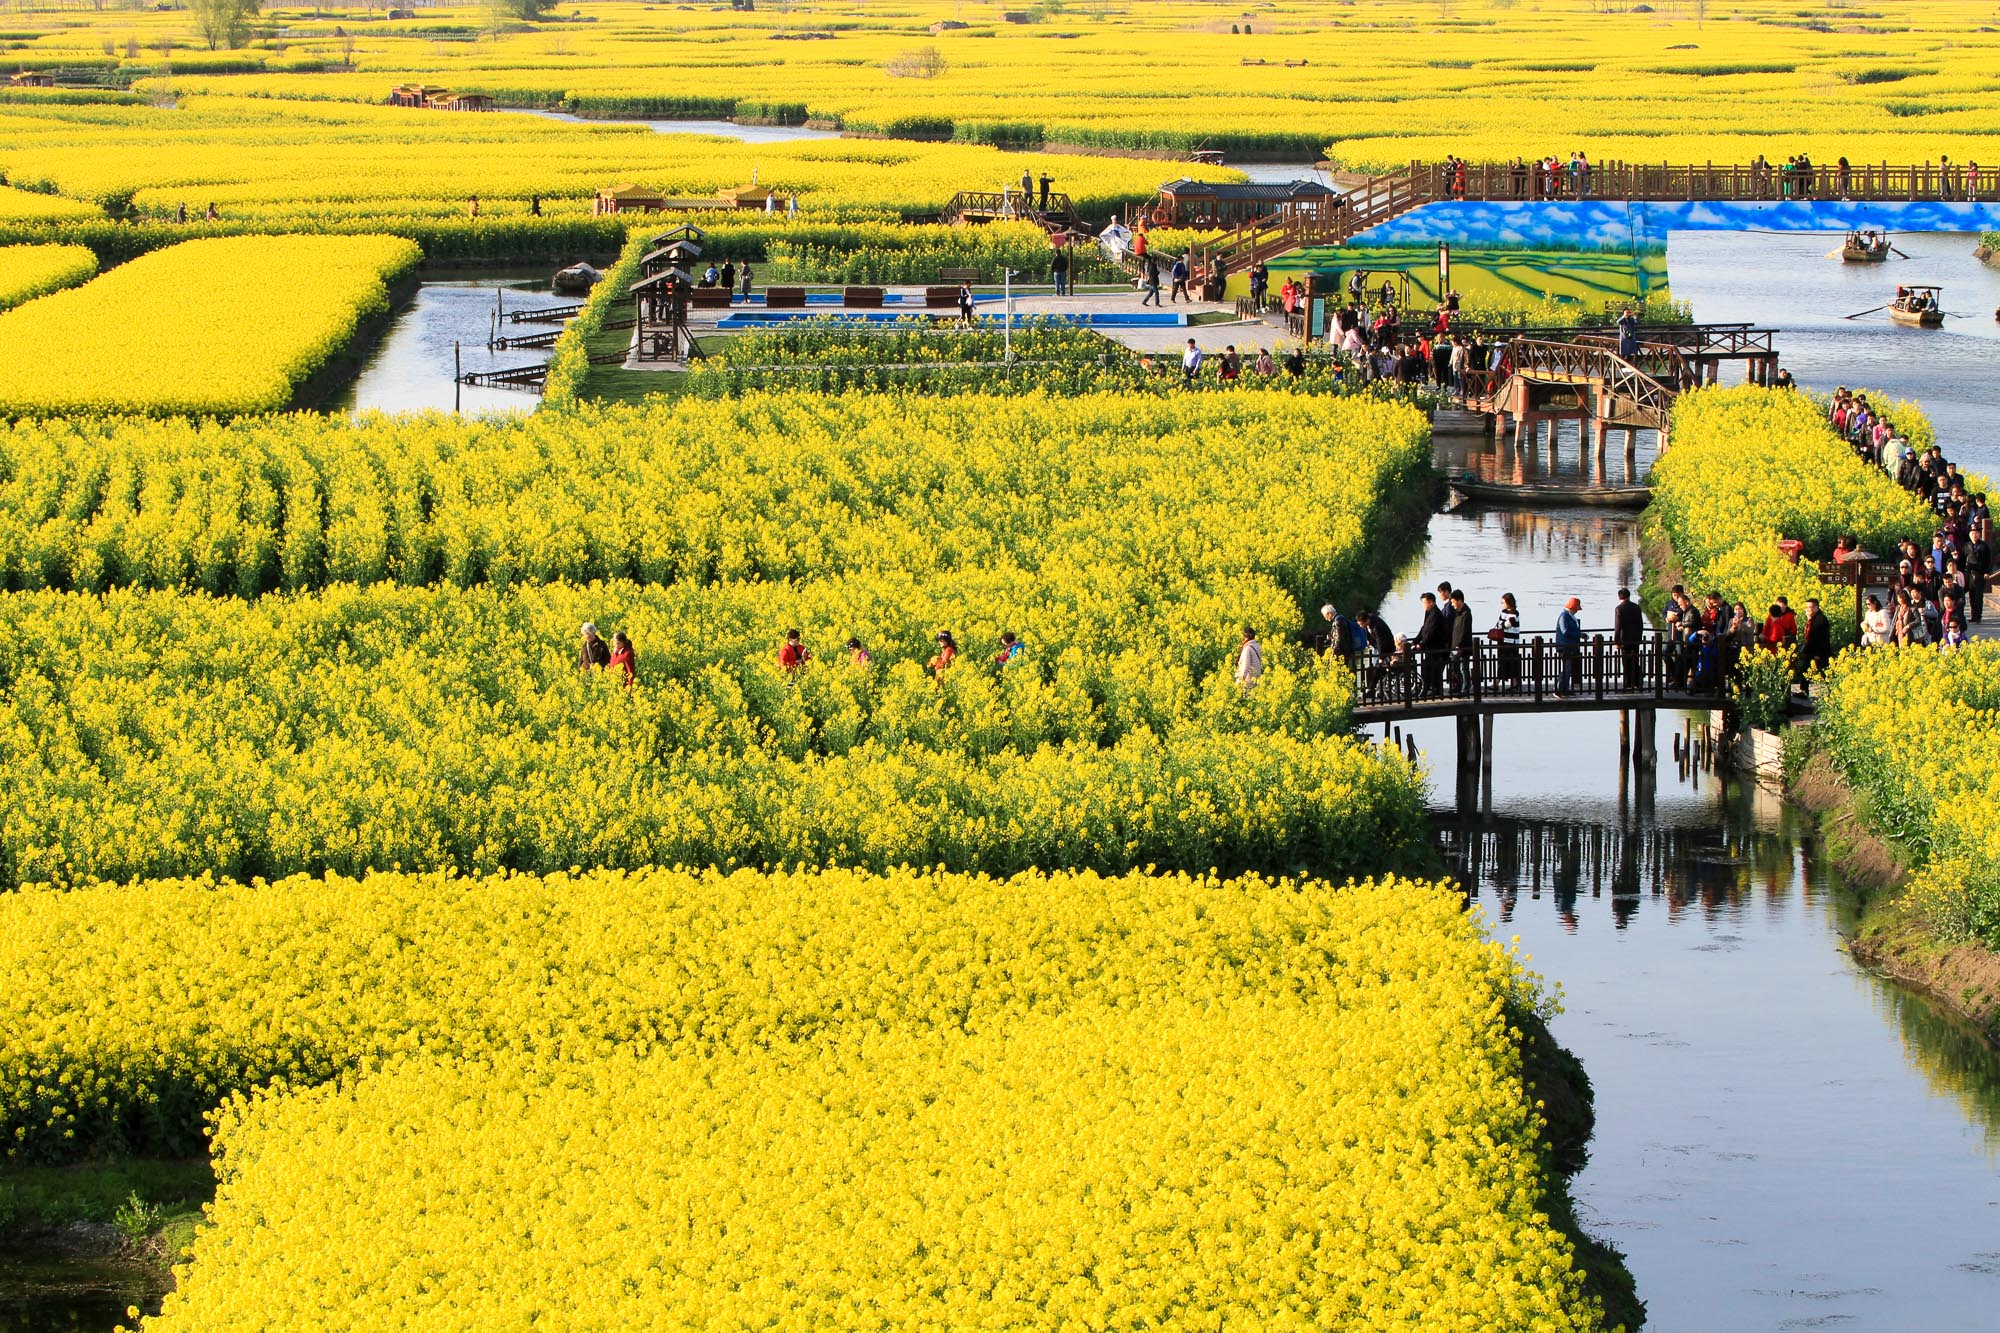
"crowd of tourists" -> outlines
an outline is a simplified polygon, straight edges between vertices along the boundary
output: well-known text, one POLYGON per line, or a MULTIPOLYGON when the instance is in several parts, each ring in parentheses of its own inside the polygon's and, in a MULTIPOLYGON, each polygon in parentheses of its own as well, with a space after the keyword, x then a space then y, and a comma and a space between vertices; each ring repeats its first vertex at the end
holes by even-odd
MULTIPOLYGON (((1760 621, 1743 602, 1727 603, 1718 591, 1698 605, 1681 585, 1672 588, 1659 631, 1651 630, 1629 588, 1618 588, 1601 680, 1584 664, 1587 638, 1581 598, 1569 596, 1558 610, 1550 630, 1551 672, 1543 682, 1555 699, 1599 688, 1640 693, 1662 684, 1667 692, 1717 693, 1737 674, 1743 655, 1759 646, 1791 656, 1795 687, 1802 688, 1808 674, 1831 660, 1831 626, 1818 600, 1809 598, 1801 612, 1781 596, 1760 621)), ((1503 593, 1493 623, 1483 630, 1465 591, 1446 582, 1421 595, 1420 622, 1410 634, 1397 634, 1378 611, 1364 610, 1349 618, 1329 604, 1322 608, 1323 627, 1313 640, 1317 651, 1341 655, 1358 672, 1361 701, 1413 701, 1464 696, 1474 691, 1491 695, 1527 693, 1535 686, 1524 652, 1521 614, 1515 594, 1503 593)))
MULTIPOLYGON (((1907 537, 1900 540, 1895 555, 1896 573, 1883 596, 1868 596, 1859 632, 1863 646, 1925 644, 1953 648, 1967 640, 1971 625, 1981 622, 1993 572, 1990 514, 1985 493, 1969 491, 1965 479, 1935 444, 1921 451, 1913 448, 1888 415, 1863 393, 1839 387, 1829 405, 1829 424, 1864 461, 1884 469, 1898 484, 1922 500, 1938 519, 1927 548, 1907 537)), ((1841 537, 1833 553, 1836 562, 1865 557, 1852 538, 1841 537)))

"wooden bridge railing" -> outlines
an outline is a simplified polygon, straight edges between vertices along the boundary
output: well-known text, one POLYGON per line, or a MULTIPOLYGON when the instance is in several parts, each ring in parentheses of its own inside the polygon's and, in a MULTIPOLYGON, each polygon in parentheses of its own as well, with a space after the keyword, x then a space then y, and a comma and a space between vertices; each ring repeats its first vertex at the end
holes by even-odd
POLYGON ((969 214, 998 218, 1007 217, 1034 222, 1049 230, 1076 220, 1072 202, 1065 192, 1050 192, 1045 203, 1038 203, 1038 195, 1026 195, 1018 191, 959 191, 940 214, 941 222, 956 223, 969 214))
POLYGON ((1849 200, 1867 202, 1956 201, 2000 201, 2000 172, 1957 164, 1908 164, 1872 163, 1851 164, 1843 174, 1837 163, 1817 163, 1808 171, 1787 171, 1781 163, 1719 164, 1640 163, 1612 160, 1591 163, 1586 172, 1572 172, 1564 162, 1551 174, 1533 164, 1468 164, 1462 173, 1450 164, 1413 162, 1409 174, 1424 177, 1433 198, 1490 201, 1576 200, 1581 198, 1667 202, 1743 202, 1797 200, 1849 200))
POLYGON ((1607 394, 1630 403, 1663 426, 1680 387, 1695 383, 1693 373, 1679 349, 1666 344, 1651 344, 1641 350, 1648 366, 1637 365, 1610 350, 1584 342, 1557 342, 1514 338, 1502 364, 1518 376, 1535 381, 1602 385, 1607 394))
POLYGON ((1470 650, 1416 649, 1385 658, 1371 651, 1352 660, 1357 678, 1355 716, 1358 723, 1462 712, 1552 710, 1628 706, 1717 706, 1725 696, 1727 684, 1719 651, 1712 650, 1706 663, 1695 646, 1650 631, 1636 647, 1623 648, 1598 631, 1570 649, 1537 635, 1513 644, 1495 643, 1482 636, 1470 650))

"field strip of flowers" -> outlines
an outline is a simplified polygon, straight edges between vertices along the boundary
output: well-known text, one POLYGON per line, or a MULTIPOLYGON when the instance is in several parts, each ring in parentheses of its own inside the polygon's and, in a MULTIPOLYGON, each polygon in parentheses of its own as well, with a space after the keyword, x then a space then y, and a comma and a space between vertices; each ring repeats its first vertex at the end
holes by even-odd
POLYGON ((219 1198, 155 1330, 515 1326, 558 1310, 572 1327, 928 1326, 1285 1327, 1422 1322, 1429 1328, 1595 1328, 1570 1247, 1547 1218, 1540 1118, 1523 1092, 1517 1024, 1535 986, 1448 887, 1392 880, 1353 885, 1153 876, 1037 875, 1006 881, 923 872, 766 874, 654 871, 472 880, 396 875, 272 885, 189 883, 13 895, 1 901, 0 968, 47 982, 0 992, 8 1118, 26 1146, 181 1135, 218 1102, 219 1198))
POLYGON ((1362 398, 1332 402, 1278 395, 921 398, 769 392, 715 402, 550 413, 483 423, 433 415, 349 421, 298 415, 218 424, 104 418, 25 422, 0 432, 0 576, 5 587, 94 590, 127 585, 250 595, 340 583, 503 584, 628 578, 650 583, 801 579, 842 572, 956 570, 992 565, 1082 573, 1094 565, 1133 571, 1134 612, 1182 587, 1251 572, 1271 576, 1304 609, 1346 593, 1382 539, 1382 512, 1421 488, 1429 472, 1428 425, 1414 408, 1362 398))
POLYGON ((78 287, 48 295, 0 314, 0 416, 109 412, 227 414, 277 410, 287 406, 299 386, 348 345, 361 323, 388 310, 388 286, 412 271, 421 257, 417 245, 400 238, 280 236, 200 240, 156 251, 78 287))
POLYGON ((1836 659, 1819 699, 1813 744, 1831 757, 1858 796, 1872 828, 1894 839, 1917 863, 1906 897, 1935 936, 1947 945, 1973 942, 2000 951, 2000 834, 1991 815, 2000 801, 2000 646, 1976 641, 1950 653, 1923 648, 1877 649, 1836 659), (1952 737, 1950 747, 1937 746, 1940 735, 1952 737))
POLYGON ((6 1100, 0 1134, 19 1156, 64 1156, 112 1143, 171 1153, 199 1143, 204 1115, 228 1095, 270 1083, 313 1084, 414 1052, 478 1060, 522 1056, 587 1059, 622 1047, 690 1056, 809 1041, 837 1029, 933 1027, 995 1033, 1025 1015, 1093 1003, 1132 1008, 1158 1000, 1367 989, 1404 927, 1443 933, 1429 887, 1387 880, 1379 890, 1177 874, 1030 873, 1008 878, 901 869, 879 876, 849 870, 765 872, 645 868, 463 877, 390 873, 248 884, 208 879, 0 894, 0 973, 35 981, 0 992, 6 1100))
POLYGON ((101 210, 93 204, 61 196, 0 186, 0 223, 63 221, 104 217, 101 210))
MULTIPOLYGON (((1867 464, 1828 427, 1822 403, 1796 392, 1747 387, 1696 390, 1681 396, 1674 408, 1670 447, 1653 469, 1648 526, 1668 538, 1694 596, 1717 589, 1729 600, 1742 599, 1758 614, 1784 594, 1795 608, 1824 593, 1811 562, 1829 557, 1837 536, 1853 536, 1863 549, 1887 553, 1903 535, 1925 539, 1936 524, 1932 512, 1879 468, 1867 464), (1805 557, 1795 566, 1776 544, 1783 537, 1805 542, 1805 557)), ((1827 598, 1825 607, 1836 642, 1852 642, 1858 633, 1851 598, 1827 598)), ((1929 423, 1915 406, 1898 403, 1886 409, 1914 444, 1931 439, 1929 423)))
POLYGON ((698 588, 351 589, 250 603, 173 594, 12 594, 0 601, 0 751, 15 797, 0 837, 0 882, 75 882, 213 872, 245 876, 378 866, 547 869, 596 864, 940 864, 967 869, 1314 866, 1335 874, 1405 864, 1421 843, 1421 780, 1408 765, 1343 736, 1349 682, 1292 647, 1271 643, 1267 680, 1246 697, 1227 681, 1230 627, 1257 609, 1295 626, 1298 614, 1275 584, 1255 576, 1154 609, 1142 579, 1108 564, 1037 594, 1036 579, 1011 570, 698 588), (630 632, 641 651, 639 686, 571 669, 577 624, 587 619, 630 632), (825 656, 796 681, 775 669, 776 638, 797 623, 825 656), (936 683, 920 664, 937 626, 954 627, 974 653, 936 683), (1003 625, 1025 634, 1031 654, 1002 674, 983 664, 1003 625), (852 632, 869 639, 876 663, 851 669, 836 645, 852 632))
POLYGON ((482 220, 505 226, 529 218, 531 198, 540 197, 548 226, 587 217, 597 189, 634 181, 676 197, 707 198, 752 180, 799 197, 801 209, 821 214, 932 220, 958 190, 1018 186, 1022 171, 1055 173, 1077 207, 1095 219, 1150 195, 1173 174, 1240 181, 1234 169, 1105 157, 1015 154, 980 145, 856 139, 749 144, 713 136, 662 134, 634 126, 580 125, 521 115, 448 115, 353 103, 297 103, 258 97, 194 97, 178 107, 0 106, 0 173, 17 184, 165 220, 184 205, 197 217, 212 203, 226 220, 251 220, 270 230, 308 230, 317 223, 375 220, 380 230, 398 231, 404 219, 466 218, 469 197, 480 196, 482 220))
POLYGON ((1498 162, 1528 152, 1523 126, 1550 144, 1634 160, 1721 161, 1798 151, 1859 161, 1948 152, 1957 160, 1987 161, 1996 102, 1989 74, 1997 48, 1988 11, 1949 0, 1881 0, 1863 12, 1747 0, 1718 23, 1693 10, 1528 9, 1500 0, 1468 0, 1441 11, 1433 0, 1396 0, 1365 8, 1287 3, 1236 13, 1170 0, 1127 11, 1045 10, 1020 25, 937 1, 899 9, 820 6, 809 20, 793 13, 676 10, 669 19, 648 6, 583 0, 588 25, 491 33, 491 18, 474 7, 428 9, 417 21, 338 28, 345 15, 289 18, 285 53, 242 52, 214 67, 212 53, 181 52, 163 69, 150 30, 188 38, 185 17, 120 13, 13 16, 48 33, 8 55, 24 62, 92 60, 110 64, 149 92, 311 100, 318 115, 335 99, 373 103, 398 81, 442 82, 521 106, 559 105, 592 114, 828 121, 860 133, 942 137, 1030 148, 1048 142, 1127 148, 1279 153, 1302 162, 1328 149, 1351 166, 1390 167, 1449 151, 1498 162), (927 47, 940 58, 932 77, 895 77, 897 62, 927 47), (148 34, 136 59, 102 61, 97 42, 148 34), (316 54, 319 68, 284 68, 316 54))
POLYGON ((98 272, 97 260, 89 249, 73 245, 0 246, 0 311, 88 280, 98 272))

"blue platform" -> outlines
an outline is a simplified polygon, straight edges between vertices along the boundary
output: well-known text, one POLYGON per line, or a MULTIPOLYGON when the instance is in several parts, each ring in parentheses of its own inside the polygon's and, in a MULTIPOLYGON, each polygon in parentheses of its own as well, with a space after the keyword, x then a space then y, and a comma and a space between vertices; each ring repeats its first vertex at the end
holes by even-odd
POLYGON ((1843 202, 1837 201, 1677 202, 1598 200, 1564 201, 1495 201, 1451 200, 1429 203, 1353 237, 1347 244, 1361 246, 1433 243, 1552 246, 1629 250, 1663 248, 1671 231, 1781 231, 1837 233, 1860 228, 1878 228, 1893 232, 1952 233, 2000 230, 2000 204, 1951 202, 1843 202))

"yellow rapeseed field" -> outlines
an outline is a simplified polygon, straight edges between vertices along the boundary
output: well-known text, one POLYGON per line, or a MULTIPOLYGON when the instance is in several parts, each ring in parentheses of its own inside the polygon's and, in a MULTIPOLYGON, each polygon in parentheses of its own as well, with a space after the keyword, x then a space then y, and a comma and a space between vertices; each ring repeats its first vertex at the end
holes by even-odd
POLYGON ((399 238, 282 236, 200 240, 156 251, 78 287, 39 298, 0 315, 0 415, 38 415, 113 411, 220 414, 276 410, 287 406, 299 384, 346 347, 360 323, 388 312, 388 285, 414 268, 421 254, 413 243, 399 238))
POLYGON ((98 273, 98 262, 89 249, 75 245, 0 246, 0 311, 86 280, 98 273))
POLYGON ((1456 1330, 1596 1328, 1570 1247, 1544 1212, 1539 1117, 1523 1091, 1517 1029, 1533 985, 1448 887, 1391 880, 1354 886, 1154 876, 711 875, 652 873, 464 882, 382 875, 361 883, 113 888, 0 900, 0 967, 61 979, 50 993, 7 991, 10 1083, 33 1097, 79 1096, 134 1126, 217 1100, 221 1192, 154 1333, 319 1328, 627 1327, 1296 1328, 1411 1323, 1456 1330))
POLYGON ((2000 951, 2000 837, 1988 815, 2000 798, 2000 649, 1979 641, 1950 653, 1930 648, 1878 649, 1837 659, 1821 697, 1815 740, 1833 759, 1861 799, 1872 827, 1897 841, 1917 865, 1905 893, 1932 932, 1946 944, 1974 943, 2000 951))

